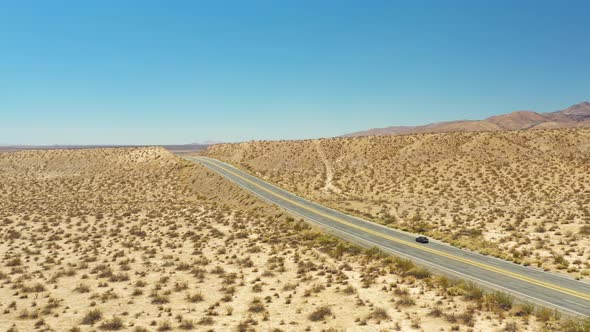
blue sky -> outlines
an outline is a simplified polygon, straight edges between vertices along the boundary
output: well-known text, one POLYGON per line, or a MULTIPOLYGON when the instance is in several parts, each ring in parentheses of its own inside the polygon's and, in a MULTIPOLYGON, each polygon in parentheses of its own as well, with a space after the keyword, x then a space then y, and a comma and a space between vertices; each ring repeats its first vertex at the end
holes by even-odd
POLYGON ((327 137, 364 129, 394 125, 412 125, 444 120, 475 119, 516 110, 554 111, 590 98, 590 26, 586 17, 590 9, 587 1, 567 1, 567 6, 558 1, 301 1, 122 1, 55 1, 0 0, 0 144, 169 144, 211 140, 290 139, 327 137))

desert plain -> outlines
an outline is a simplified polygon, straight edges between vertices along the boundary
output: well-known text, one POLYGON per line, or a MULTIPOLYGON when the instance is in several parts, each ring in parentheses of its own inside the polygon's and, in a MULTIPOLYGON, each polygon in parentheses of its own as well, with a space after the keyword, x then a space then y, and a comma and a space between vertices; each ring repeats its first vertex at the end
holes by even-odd
MULTIPOLYGON (((0 152, 0 331, 475 331, 582 331, 582 323, 561 317, 558 313, 514 300, 507 294, 486 293, 473 284, 434 275, 409 261, 347 244, 259 199, 202 166, 185 161, 160 147, 0 152)), ((262 142, 215 146, 203 153, 234 163, 298 193, 352 213, 380 220, 393 227, 432 226, 431 232, 458 224, 465 230, 481 231, 480 236, 493 244, 495 237, 512 237, 502 243, 520 252, 530 250, 531 263, 585 277, 588 237, 579 230, 588 224, 588 182, 589 130, 563 130, 531 141, 550 152, 556 143, 568 148, 560 155, 549 153, 545 160, 534 154, 516 154, 529 150, 517 137, 495 137, 484 134, 426 135, 380 139, 360 138, 274 143, 262 142), (501 218, 490 220, 492 211, 478 208, 478 200, 517 202, 510 194, 527 201, 497 213, 501 218), (489 195, 482 194, 493 176, 511 183, 503 193, 500 185, 489 195), (471 155, 491 149, 496 152, 488 161, 476 165, 471 155), (546 230, 534 232, 528 244, 520 232, 542 226, 546 230), (545 186, 534 182, 540 176, 558 180, 545 186), (538 200, 554 203, 543 210, 530 203, 538 200), (568 266, 560 270, 554 255, 562 255, 568 266), (432 141, 446 142, 447 150, 432 148, 432 141), (342 144, 355 153, 339 155, 342 144), (278 161, 284 152, 294 158, 278 161), (536 217, 520 219, 522 212, 536 217), (522 167, 528 171, 523 178, 522 167)))

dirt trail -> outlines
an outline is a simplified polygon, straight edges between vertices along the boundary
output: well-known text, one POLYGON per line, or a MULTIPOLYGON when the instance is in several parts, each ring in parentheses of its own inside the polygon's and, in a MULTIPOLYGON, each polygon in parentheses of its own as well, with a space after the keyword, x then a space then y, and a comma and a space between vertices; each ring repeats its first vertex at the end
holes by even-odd
POLYGON ((333 184, 333 171, 327 158, 321 146, 321 143, 318 139, 316 142, 315 140, 317 152, 325 166, 326 170, 326 178, 324 188, 323 186, 322 191, 327 192, 341 193, 341 190, 333 184))

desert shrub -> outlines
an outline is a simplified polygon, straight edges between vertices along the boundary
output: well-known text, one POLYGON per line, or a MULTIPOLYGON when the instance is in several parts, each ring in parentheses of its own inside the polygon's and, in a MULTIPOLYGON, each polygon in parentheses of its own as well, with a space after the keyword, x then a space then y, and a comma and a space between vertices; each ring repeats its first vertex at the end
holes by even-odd
POLYGON ((125 273, 120 273, 116 274, 112 274, 109 278, 109 281, 113 282, 117 282, 128 281, 129 279, 129 275, 125 273))
POLYGON ((82 324, 88 325, 92 325, 96 322, 102 319, 102 311, 99 309, 94 309, 90 311, 83 317, 82 322, 82 324))
POLYGON ((415 305, 415 300, 411 297, 408 295, 402 295, 396 302, 397 304, 403 306, 410 306, 415 305))
POLYGON ((7 267, 11 267, 20 266, 22 264, 22 260, 20 258, 16 257, 17 258, 10 259, 6 264, 7 267))
POLYGON ((121 318, 115 316, 115 317, 112 318, 102 323, 99 327, 102 330, 114 331, 122 329, 124 324, 121 318))
POLYGON ((403 274, 406 275, 413 276, 418 279, 423 279, 428 278, 432 275, 430 271, 424 268, 419 267, 415 267, 403 274))
POLYGON ((313 312, 309 314, 308 318, 312 321, 320 321, 325 320, 326 317, 332 315, 332 313, 331 309, 327 306, 321 306, 317 308, 313 311, 313 312))
POLYGON ((224 268, 218 265, 219 266, 217 266, 213 269, 211 271, 212 274, 222 275, 226 273, 225 272, 224 268))
POLYGON ((188 283, 186 282, 176 282, 174 286, 174 290, 177 292, 188 289, 188 283))
POLYGON ((9 230, 5 238, 10 239, 19 239, 21 237, 21 233, 15 230, 9 230))
POLYGON ((296 289, 298 285, 296 284, 290 283, 288 283, 284 285, 282 289, 285 291, 291 291, 296 289))
POLYGON ((560 326, 562 331, 565 332, 590 332, 590 318, 579 318, 575 319, 568 319, 563 321, 560 326))
POLYGON ((402 288, 398 287, 394 289, 394 294, 400 296, 407 295, 409 294, 409 290, 406 288, 402 288))
POLYGON ((377 320, 385 320, 390 318, 389 314, 388 314, 386 309, 379 307, 377 307, 370 313, 369 318, 371 318, 377 320))
POLYGON ((482 299, 484 295, 484 291, 474 283, 472 282, 467 282, 469 283, 464 283, 459 286, 463 291, 464 289, 464 297, 469 300, 480 300, 482 299))
POLYGON ((90 287, 88 285, 82 284, 80 284, 73 290, 80 293, 86 293, 90 292, 90 287))
POLYGON ((516 322, 507 322, 504 327, 503 331, 510 332, 517 332, 518 330, 518 326, 516 322))
POLYGON ((563 268, 567 268, 569 265, 569 261, 567 261, 563 255, 558 255, 554 257, 554 260, 555 264, 556 264, 563 268))
POLYGON ((344 294, 351 295, 356 293, 358 291, 351 285, 347 286, 347 287, 343 289, 344 294))
POLYGON ((47 314, 51 313, 52 310, 59 307, 62 300, 52 297, 51 296, 48 300, 46 305, 42 312, 43 314, 47 314))
POLYGON ((437 317, 441 317, 443 315, 443 311, 441 307, 437 305, 428 312, 428 316, 437 317))
POLYGON ((177 265, 176 270, 181 271, 188 271, 191 267, 188 263, 184 262, 182 262, 177 265))
POLYGON ((415 265, 411 260, 407 259, 400 258, 396 258, 394 262, 396 266, 397 269, 402 272, 406 272, 411 270, 411 269, 415 268, 415 265))
POLYGON ((188 294, 187 294, 185 298, 188 302, 193 303, 195 303, 203 301, 204 299, 203 295, 199 292, 200 293, 188 294))
POLYGON ((250 304, 248 311, 256 313, 264 312, 265 310, 264 304, 263 303, 261 299, 257 298, 255 298, 250 304))
POLYGON ((387 255, 377 247, 372 247, 374 248, 368 249, 363 252, 366 259, 369 261, 386 257, 387 255))
POLYGON ((535 307, 533 304, 529 303, 525 303, 521 305, 518 305, 516 310, 515 311, 515 315, 517 316, 521 316, 525 317, 530 315, 534 313, 535 307))
POLYGON ((18 316, 19 319, 28 319, 30 315, 28 310, 27 309, 23 309, 23 311, 22 309, 18 316))
POLYGON ((40 283, 37 283, 32 286, 26 286, 22 287, 23 292, 27 293, 36 292, 34 293, 44 292, 46 289, 44 285, 40 283))
POLYGON ((473 327, 475 323, 474 318, 474 314, 472 311, 468 310, 458 315, 458 319, 462 321, 465 325, 472 327, 473 327))
POLYGON ((159 331, 168 331, 172 330, 172 326, 170 322, 167 320, 163 320, 159 325, 157 329, 159 331))
POLYGON ((151 303, 154 304, 165 304, 169 302, 169 300, 168 296, 157 293, 151 295, 152 299, 151 303))
POLYGON ((179 328, 183 330, 190 330, 194 329, 195 325, 193 321, 191 320, 184 320, 179 324, 179 328))
POLYGON ((214 321, 212 317, 208 316, 206 316, 202 318, 197 322, 197 324, 202 325, 213 325, 214 321))
POLYGON ((539 321, 543 322, 547 322, 555 318, 555 312, 552 310, 548 308, 545 308, 541 307, 536 311, 535 315, 539 321))
POLYGON ((501 292, 495 292, 488 294, 485 296, 487 304, 505 310, 507 310, 511 309, 514 301, 514 299, 511 295, 501 292))

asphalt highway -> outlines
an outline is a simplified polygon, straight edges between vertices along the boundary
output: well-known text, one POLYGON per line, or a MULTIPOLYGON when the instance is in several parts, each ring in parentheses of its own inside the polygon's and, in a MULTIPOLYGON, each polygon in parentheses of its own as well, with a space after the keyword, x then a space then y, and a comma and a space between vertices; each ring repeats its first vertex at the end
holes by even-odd
POLYGON ((454 247, 440 242, 431 240, 427 245, 415 242, 416 234, 410 234, 342 213, 304 199, 223 162, 211 158, 184 156, 187 160, 199 163, 262 198, 310 221, 338 236, 371 247, 376 247, 391 254, 411 259, 421 265, 440 273, 472 281, 488 289, 497 290, 512 294, 515 298, 558 310, 569 315, 582 316, 590 316, 590 283, 579 281, 569 277, 543 271, 539 269, 528 267, 454 247))

